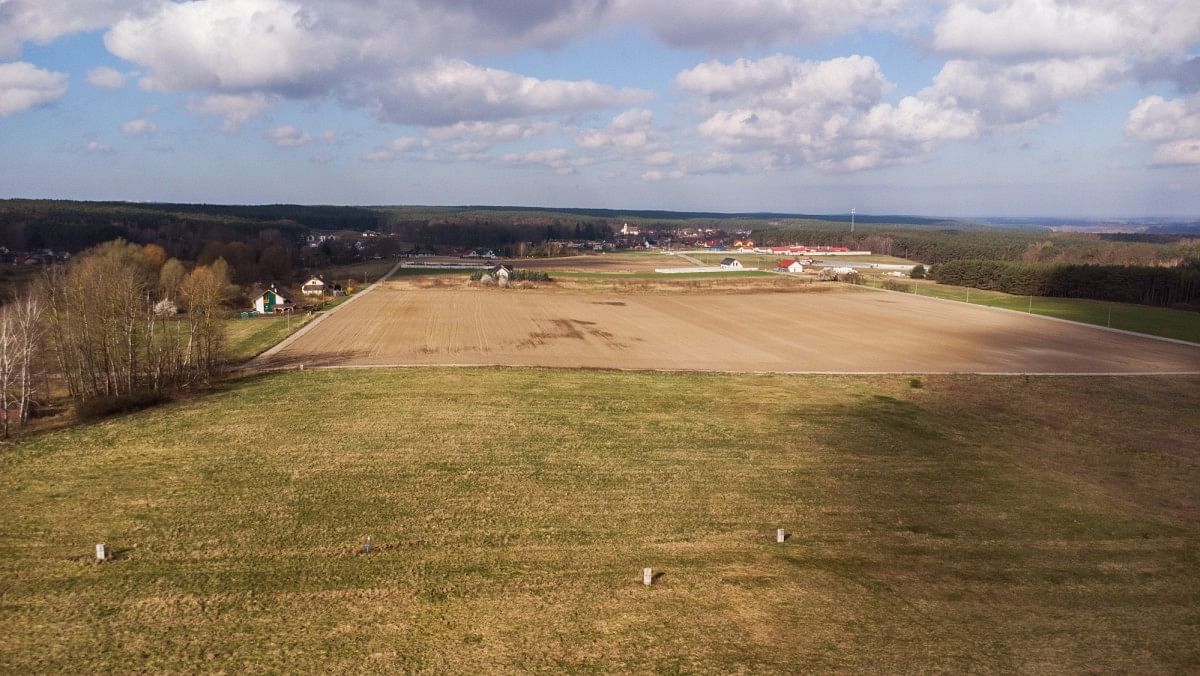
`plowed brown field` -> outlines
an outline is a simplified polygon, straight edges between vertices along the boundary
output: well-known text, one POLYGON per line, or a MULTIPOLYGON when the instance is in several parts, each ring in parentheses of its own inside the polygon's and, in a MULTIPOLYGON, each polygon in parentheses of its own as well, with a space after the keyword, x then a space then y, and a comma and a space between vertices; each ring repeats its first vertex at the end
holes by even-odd
POLYGON ((632 294, 466 287, 418 288, 402 285, 385 285, 335 314, 258 365, 266 368, 295 366, 484 365, 774 372, 882 372, 1081 373, 1200 372, 1200 348, 1032 316, 907 295, 862 291, 721 294, 687 293, 632 294))

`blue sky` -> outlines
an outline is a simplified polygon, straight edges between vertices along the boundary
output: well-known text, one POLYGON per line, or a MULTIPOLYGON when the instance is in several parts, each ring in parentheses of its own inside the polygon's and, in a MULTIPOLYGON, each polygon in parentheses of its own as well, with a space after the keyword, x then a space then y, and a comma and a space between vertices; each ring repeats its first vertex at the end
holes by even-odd
POLYGON ((1199 216, 1200 203, 1200 7, 1192 0, 1131 3, 1112 0, 986 0, 930 4, 898 0, 645 0, 444 0, 192 0, 6 0, 0 11, 0 196, 239 203, 492 204, 697 210, 898 213, 938 215, 1199 216))

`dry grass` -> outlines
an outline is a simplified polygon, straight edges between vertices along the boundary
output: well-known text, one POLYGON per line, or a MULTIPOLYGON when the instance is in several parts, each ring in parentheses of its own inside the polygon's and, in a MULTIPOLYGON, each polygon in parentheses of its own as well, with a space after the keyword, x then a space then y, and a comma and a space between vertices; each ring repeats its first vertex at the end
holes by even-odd
POLYGON ((544 671, 864 671, 1189 672, 1200 668, 1200 493, 1200 378, 924 378, 919 390, 903 378, 663 375, 531 370, 402 370, 291 373, 248 380, 211 396, 31 440, 0 457, 0 636, 0 671, 395 671, 487 672, 544 671), (116 549, 117 560, 98 566, 87 559, 99 540, 116 549), (653 589, 638 582, 643 565, 665 573, 653 589), (776 526, 793 533, 785 546, 771 541, 776 526), (357 555, 366 534, 377 552, 357 555))

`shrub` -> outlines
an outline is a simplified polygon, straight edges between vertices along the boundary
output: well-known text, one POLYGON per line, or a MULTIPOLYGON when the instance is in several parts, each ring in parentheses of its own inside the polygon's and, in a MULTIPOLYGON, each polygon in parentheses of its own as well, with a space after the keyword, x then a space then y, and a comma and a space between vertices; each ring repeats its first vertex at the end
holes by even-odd
POLYGON ((918 378, 912 378, 909 382, 911 388, 915 389, 919 389, 923 387, 923 382, 918 378))
POLYGON ((477 282, 481 280, 485 272, 481 270, 476 270, 471 273, 469 277, 470 281, 477 282))
POLYGON ((914 289, 913 285, 904 283, 891 279, 883 280, 882 288, 887 290, 900 292, 913 293, 914 289))
POLYGON ((130 394, 87 399, 76 404, 75 409, 76 417, 81 421, 90 421, 122 413, 127 413, 145 409, 170 401, 170 397, 161 392, 145 391, 130 394))
POLYGON ((924 265, 919 264, 914 266, 910 272, 910 278, 915 279, 926 279, 926 269, 924 265))
POLYGON ((510 276, 510 280, 515 282, 520 281, 543 282, 548 282, 552 280, 548 272, 532 270, 514 270, 510 276))

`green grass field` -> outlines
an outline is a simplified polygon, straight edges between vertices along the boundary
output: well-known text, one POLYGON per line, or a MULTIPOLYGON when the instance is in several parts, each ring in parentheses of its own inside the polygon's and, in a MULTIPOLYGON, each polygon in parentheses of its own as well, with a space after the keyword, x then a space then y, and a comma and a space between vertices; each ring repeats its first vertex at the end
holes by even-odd
MULTIPOLYGON (((1200 312, 1191 312, 1151 306, 1069 298, 1016 296, 1006 293, 903 279, 896 282, 913 285, 915 293, 934 297, 1026 312, 1102 326, 1200 343, 1200 312)), ((868 279, 868 285, 877 286, 882 282, 868 279)))
POLYGON ((1200 664, 1200 378, 1081 378, 927 377, 917 389, 905 378, 744 376, 531 370, 413 370, 290 372, 236 382, 208 396, 27 440, 0 452, 0 672, 596 671, 739 672, 1196 672, 1200 664), (108 542, 117 558, 101 565, 90 561, 95 543, 108 542), (645 565, 663 573, 651 589, 639 582, 645 565), (792 533, 782 546, 772 540, 777 526, 792 533), (360 555, 368 534, 376 549, 360 555))
POLYGON ((260 354, 281 341, 312 319, 312 315, 298 314, 291 317, 253 317, 245 319, 238 318, 225 320, 226 356, 231 363, 242 363, 260 354))

